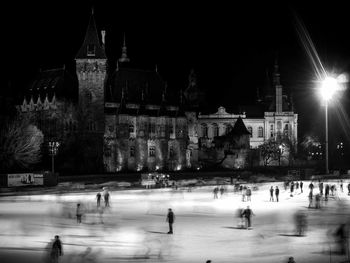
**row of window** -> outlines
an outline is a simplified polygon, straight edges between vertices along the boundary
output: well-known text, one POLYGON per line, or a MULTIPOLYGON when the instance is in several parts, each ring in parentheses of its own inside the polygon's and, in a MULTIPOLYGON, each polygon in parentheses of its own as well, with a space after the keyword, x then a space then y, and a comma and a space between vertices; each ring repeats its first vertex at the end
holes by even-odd
MULTIPOLYGON (((149 133, 156 133, 156 125, 154 123, 150 123, 148 127, 149 131, 149 133)), ((132 124, 130 124, 129 127, 129 133, 134 133, 135 131, 135 126, 132 124)), ((172 134, 174 133, 174 127, 175 126, 171 125, 169 127, 169 133, 172 134)), ((165 128, 164 126, 160 126, 160 132, 162 133, 164 132, 165 134, 165 128)), ((179 133, 182 133, 183 131, 183 129, 179 129, 179 133)))
MULTIPOLYGON (((155 146, 151 146, 149 147, 148 156, 151 157, 155 157, 155 146)), ((131 146, 129 151, 130 155, 130 157, 135 157, 135 147, 133 146, 131 146)), ((169 157, 172 158, 173 158, 175 154, 174 155, 174 151, 172 147, 170 147, 169 150, 169 157)))
MULTIPOLYGON (((206 124, 202 124, 202 137, 208 137, 208 127, 206 124)), ((213 131, 213 135, 214 137, 219 136, 219 129, 218 125, 214 123, 213 125, 212 123, 213 131)), ((263 139, 264 135, 263 127, 259 126, 261 127, 258 127, 258 137, 263 139)), ((225 134, 229 133, 232 130, 232 126, 230 125, 226 125, 225 134)), ((250 137, 253 137, 253 130, 251 126, 248 126, 247 129, 251 134, 250 137)))

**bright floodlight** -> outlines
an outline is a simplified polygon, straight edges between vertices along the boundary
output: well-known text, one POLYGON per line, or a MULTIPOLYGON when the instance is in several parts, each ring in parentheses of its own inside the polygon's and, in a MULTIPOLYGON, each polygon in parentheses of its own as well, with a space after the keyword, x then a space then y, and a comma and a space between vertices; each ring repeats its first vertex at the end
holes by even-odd
POLYGON ((333 95, 338 88, 338 83, 337 79, 330 77, 326 77, 322 82, 321 90, 321 94, 323 98, 323 99, 327 101, 331 99, 333 95))

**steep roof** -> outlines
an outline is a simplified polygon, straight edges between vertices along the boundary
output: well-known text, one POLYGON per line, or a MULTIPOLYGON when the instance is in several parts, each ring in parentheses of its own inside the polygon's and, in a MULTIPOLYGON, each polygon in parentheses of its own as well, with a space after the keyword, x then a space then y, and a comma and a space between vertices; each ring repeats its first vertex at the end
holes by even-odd
POLYGON ((226 136, 230 136, 245 135, 250 135, 250 133, 247 129, 241 117, 238 117, 238 118, 233 128, 232 129, 226 136))
POLYGON ((106 59, 105 51, 103 46, 101 45, 99 40, 98 33, 95 21, 93 12, 92 11, 86 33, 84 41, 76 56, 76 59, 85 59, 89 58, 100 59, 106 59), (88 49, 91 49, 90 52, 88 52, 88 49))

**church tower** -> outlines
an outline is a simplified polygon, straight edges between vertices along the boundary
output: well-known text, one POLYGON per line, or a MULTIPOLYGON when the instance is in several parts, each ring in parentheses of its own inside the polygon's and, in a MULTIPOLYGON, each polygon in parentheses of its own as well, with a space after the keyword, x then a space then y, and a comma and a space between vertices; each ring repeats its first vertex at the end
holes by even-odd
POLYGON ((106 69, 107 59, 105 53, 104 45, 105 31, 101 31, 102 41, 102 45, 100 42, 98 33, 94 17, 94 12, 92 8, 92 11, 84 40, 82 45, 76 56, 76 68, 79 84, 79 106, 84 116, 82 116, 85 123, 83 129, 88 132, 103 135, 104 129, 104 86, 106 75, 106 69))

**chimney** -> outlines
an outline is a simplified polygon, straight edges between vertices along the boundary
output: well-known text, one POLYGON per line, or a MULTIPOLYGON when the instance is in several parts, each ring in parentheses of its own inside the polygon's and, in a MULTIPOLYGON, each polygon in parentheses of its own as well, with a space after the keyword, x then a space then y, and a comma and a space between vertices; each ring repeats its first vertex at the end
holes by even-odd
POLYGON ((102 40, 102 44, 105 45, 105 35, 106 31, 104 30, 101 31, 102 40))

